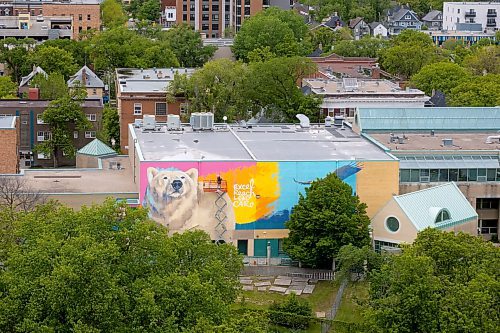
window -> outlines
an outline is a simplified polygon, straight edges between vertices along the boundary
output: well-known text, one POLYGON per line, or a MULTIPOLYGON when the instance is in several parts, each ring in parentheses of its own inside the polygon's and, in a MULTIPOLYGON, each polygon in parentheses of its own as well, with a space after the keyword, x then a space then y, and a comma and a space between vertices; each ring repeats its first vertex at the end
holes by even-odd
POLYGON ((167 18, 172 19, 173 17, 173 13, 169 12, 168 14, 167 12, 167 18))
POLYGON ((212 17, 212 21, 218 21, 219 19, 219 14, 213 14, 212 17))
POLYGON ((83 17, 83 15, 81 14, 79 14, 79 21, 82 21, 83 17))
POLYGON ((245 7, 244 10, 244 15, 250 15, 250 8, 249 7, 245 7))
POLYGON ((185 103, 181 103, 180 106, 180 113, 181 115, 186 114, 187 114, 188 109, 188 105, 185 103))
POLYGON ((207 31, 208 29, 209 31, 209 24, 203 23, 201 26, 201 30, 207 31))
POLYGON ((79 133, 78 135, 78 131, 74 131, 73 134, 74 139, 78 139, 79 133))
POLYGON ((282 239, 278 239, 278 255, 284 255, 286 254, 284 250, 284 239, 280 238, 282 239))
POLYGON ((96 95, 97 94, 97 90, 98 89, 94 88, 92 90, 93 95, 96 95))
POLYGON ((50 154, 38 153, 37 155, 37 159, 50 159, 50 154))
POLYGON ((204 11, 208 12, 209 10, 209 5, 207 4, 203 4, 202 7, 202 11, 204 11))
POLYGON ((212 5, 212 11, 214 12, 218 12, 219 10, 219 5, 214 5, 216 4, 212 5))
POLYGON ((248 255, 248 240, 246 239, 242 240, 238 240, 237 242, 237 246, 239 254, 246 255, 248 255))
POLYGON ((375 240, 374 243, 375 247, 375 251, 379 253, 384 250, 387 249, 396 249, 400 246, 396 243, 387 242, 383 241, 375 240))
POLYGON ((142 104, 140 103, 134 103, 134 115, 141 115, 142 113, 142 104))
POLYGON ((37 134, 37 140, 38 142, 42 142, 47 141, 51 139, 51 132, 49 131, 38 131, 37 134))
POLYGON ((435 220, 435 223, 437 223, 449 220, 451 219, 451 215, 447 209, 442 209, 438 214, 435 220))
POLYGON ((499 203, 500 199, 496 198, 477 198, 476 201, 476 209, 498 209, 499 207, 499 203))
POLYGON ((398 231, 400 227, 400 225, 399 220, 395 217, 391 216, 387 218, 385 222, 386 227, 389 231, 394 233, 398 231))
POLYGON ((193 12, 195 11, 195 5, 196 4, 192 3, 190 5, 190 11, 193 12))
POLYGON ((411 19, 411 15, 405 15, 405 19, 410 20, 411 19))
POLYGON ((85 138, 96 138, 96 132, 94 131, 85 131, 85 138))
POLYGON ((481 234, 498 234, 498 220, 494 219, 483 219, 478 221, 478 226, 480 235, 481 234))
POLYGON ((45 124, 45 123, 42 118, 42 114, 37 114, 37 124, 45 124))
POLYGON ((219 30, 219 24, 212 24, 212 30, 219 30))
POLYGON ((86 116, 89 121, 95 122, 96 120, 96 114, 87 114, 86 116))
POLYGON ((209 14, 202 14, 202 20, 204 21, 208 21, 209 19, 209 14))
POLYGON ((81 33, 83 31, 83 27, 80 26, 78 29, 79 32, 81 33))
POLYGON ((167 103, 165 102, 160 102, 155 104, 155 114, 158 115, 166 115, 167 113, 167 103))
POLYGON ((190 21, 195 21, 195 14, 192 14, 191 12, 190 17, 190 21))
POLYGON ((91 16, 89 13, 87 16, 87 20, 90 21, 91 20, 91 16))

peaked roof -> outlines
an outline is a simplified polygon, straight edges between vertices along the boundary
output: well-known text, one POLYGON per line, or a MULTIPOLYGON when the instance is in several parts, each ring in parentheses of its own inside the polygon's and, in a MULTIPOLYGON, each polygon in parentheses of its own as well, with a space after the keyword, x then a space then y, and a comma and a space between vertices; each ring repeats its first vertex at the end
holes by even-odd
POLYGON ((461 224, 477 219, 478 215, 456 184, 452 182, 410 193, 393 197, 396 202, 401 208, 418 231, 428 228, 428 227, 442 229, 461 224), (436 218, 442 210, 447 210, 451 218, 440 222, 436 222, 436 218))
POLYGON ((380 25, 382 25, 385 29, 386 27, 383 23, 379 22, 373 22, 368 24, 371 29, 373 30, 380 25))
POLYGON ((362 21, 363 21, 363 18, 361 17, 356 17, 356 18, 349 20, 349 28, 353 29, 354 28, 362 21))
POLYGON ((343 22, 339 16, 331 16, 331 17, 323 21, 321 25, 323 25, 329 27, 333 29, 340 26, 341 27, 345 26, 344 22, 343 22))
POLYGON ((101 156, 114 155, 118 154, 115 151, 98 139, 95 139, 89 143, 78 151, 77 153, 92 156, 101 156))
POLYGON ((422 108, 359 108, 357 112, 355 121, 362 131, 374 132, 381 131, 399 131, 442 130, 465 131, 487 131, 492 130, 496 132, 500 127, 500 107, 424 107, 422 108))
POLYGON ((27 75, 22 77, 19 87, 22 87, 28 84, 37 74, 41 74, 47 77, 47 74, 41 67, 37 66, 33 68, 32 72, 27 75))
POLYGON ((89 68, 85 65, 74 75, 70 77, 71 78, 67 81, 68 87, 73 87, 76 83, 77 80, 81 85, 85 81, 85 87, 96 88, 104 88, 104 84, 102 80, 89 68), (85 80, 83 78, 83 74, 85 71, 85 80))
POLYGON ((308 57, 320 57, 323 53, 323 52, 320 48, 316 48, 318 49, 315 49, 312 53, 307 56, 308 57))
POLYGON ((405 8, 400 9, 400 10, 393 14, 392 19, 392 21, 398 21, 402 20, 404 16, 408 13, 413 16, 414 19, 418 21, 418 19, 415 13, 412 10, 405 8))
POLYGON ((441 21, 441 19, 437 19, 438 15, 442 14, 442 12, 438 10, 433 10, 428 13, 422 18, 422 21, 441 21))

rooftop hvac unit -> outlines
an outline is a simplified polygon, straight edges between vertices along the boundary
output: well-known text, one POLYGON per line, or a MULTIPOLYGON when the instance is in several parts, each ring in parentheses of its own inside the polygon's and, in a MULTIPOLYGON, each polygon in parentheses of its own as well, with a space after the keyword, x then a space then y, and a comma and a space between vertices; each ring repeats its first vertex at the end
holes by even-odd
POLYGON ((450 138, 446 138, 442 140, 442 145, 445 146, 453 146, 453 139, 450 138))
POLYGON ((144 115, 143 118, 143 129, 146 130, 155 130, 156 124, 155 116, 153 115, 144 115))
POLYGON ((208 130, 209 130, 213 129, 214 123, 214 114, 210 112, 206 113, 202 113, 201 116, 201 129, 208 130))
POLYGON ((345 118, 343 117, 345 116, 335 116, 334 119, 334 125, 337 126, 342 126, 345 118))
POLYGON ((325 127, 331 127, 332 125, 332 118, 329 116, 328 115, 325 119, 325 127))
POLYGON ((297 114, 296 117, 300 122, 300 127, 303 128, 309 128, 310 126, 310 121, 308 117, 303 114, 297 114))
POLYGON ((134 127, 137 128, 138 128, 142 127, 143 122, 142 119, 135 119, 134 122, 134 127))
POLYGON ((193 130, 200 130, 201 128, 201 113, 192 113, 190 117, 190 124, 193 130))
POLYGON ((169 114, 168 116, 167 114, 167 129, 170 130, 179 130, 181 129, 181 125, 180 116, 178 115, 169 114))

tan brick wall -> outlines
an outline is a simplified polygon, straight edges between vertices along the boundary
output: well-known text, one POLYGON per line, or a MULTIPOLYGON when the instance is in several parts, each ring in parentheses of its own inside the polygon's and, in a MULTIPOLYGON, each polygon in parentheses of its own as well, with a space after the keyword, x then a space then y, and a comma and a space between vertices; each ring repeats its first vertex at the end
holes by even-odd
POLYGON ((80 32, 84 32, 90 29, 99 30, 101 25, 100 14, 100 6, 97 4, 69 4, 57 3, 59 4, 44 3, 42 8, 44 16, 73 16, 73 39, 77 39, 80 32), (81 14, 81 20, 79 19, 81 14))
POLYGON ((15 129, 0 129, 0 142, 3 142, 0 146, 0 174, 13 174, 18 173, 19 169, 19 154, 19 126, 15 129))
MULTIPOLYGON (((124 147, 128 145, 128 124, 134 123, 135 119, 142 119, 144 115, 155 115, 156 103, 162 102, 166 102, 166 95, 160 95, 148 97, 144 96, 124 97, 126 96, 117 96, 120 121, 120 142, 122 151, 125 153, 128 151, 124 147), (134 115, 134 104, 141 103, 142 105, 142 115, 134 115)), ((179 115, 181 102, 179 101, 173 103, 167 103, 167 114, 174 114, 179 115)), ((166 122, 168 116, 156 116, 156 120, 160 122, 166 122)))

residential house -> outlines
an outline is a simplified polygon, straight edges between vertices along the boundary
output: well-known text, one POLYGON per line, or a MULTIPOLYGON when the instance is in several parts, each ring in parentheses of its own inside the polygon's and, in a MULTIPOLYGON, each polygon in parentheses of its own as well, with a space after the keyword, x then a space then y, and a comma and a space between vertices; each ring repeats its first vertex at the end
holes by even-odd
POLYGON ((353 124, 353 130, 370 138, 386 151, 398 158, 400 171, 399 193, 404 194, 428 188, 442 183, 455 182, 479 216, 477 227, 485 239, 498 232, 500 221, 500 136, 498 132, 500 125, 500 108, 460 107, 426 107, 397 109, 377 108, 358 109, 353 124))
POLYGON ((480 24, 482 32, 493 32, 499 30, 500 26, 500 20, 498 16, 500 11, 500 2, 496 1, 490 1, 486 2, 443 2, 443 30, 464 30, 464 25, 475 24, 480 24))
POLYGON ((120 118, 120 137, 121 149, 125 151, 128 149, 128 125, 135 122, 136 119, 142 119, 143 115, 155 115, 156 119, 161 122, 166 122, 167 114, 175 114, 183 116, 187 115, 187 106, 181 98, 173 102, 167 102, 167 88, 174 78, 175 73, 191 75, 195 69, 185 68, 165 68, 143 69, 120 68, 116 70, 116 93, 117 105, 120 118))
POLYGON ((23 76, 19 85, 18 91, 21 96, 28 93, 30 86, 32 80, 39 74, 43 75, 43 76, 47 77, 47 74, 41 67, 37 66, 33 66, 33 70, 27 76, 23 76))
POLYGON ((305 94, 314 94, 323 98, 320 106, 323 111, 323 115, 332 117, 339 116, 345 117, 349 121, 353 121, 356 109, 371 107, 374 105, 387 108, 416 107, 424 107, 425 103, 430 99, 425 93, 417 89, 402 89, 396 84, 387 80, 346 78, 342 79, 304 79, 302 89, 305 94))
MULTIPOLYGON (((42 113, 48 108, 50 101, 46 100, 0 100, 0 109, 3 116, 15 116, 19 117, 20 125, 20 138, 19 149, 22 160, 25 164, 22 166, 52 166, 52 161, 49 156, 45 156, 42 154, 34 154, 33 150, 37 144, 41 143, 50 138, 51 134, 49 125, 45 124, 42 119, 42 113)), ((86 100, 81 107, 94 128, 84 131, 73 131, 73 141, 77 149, 84 146, 96 137, 97 132, 101 129, 103 104, 101 100, 86 100)), ((75 165, 75 159, 64 157, 61 153, 60 160, 61 166, 70 166, 75 165)))
POLYGON ((378 37, 387 38, 388 36, 388 30, 385 26, 385 25, 379 22, 373 22, 369 24, 370 32, 370 34, 374 37, 378 37))
POLYGON ((67 82, 69 89, 79 86, 84 87, 87 93, 87 99, 102 99, 104 94, 104 90, 105 86, 102 80, 88 67, 85 64, 77 73, 70 77, 70 78, 67 82))
POLYGON ((389 35, 397 35, 402 31, 406 29, 419 30, 421 29, 422 23, 418 18, 415 12, 408 8, 403 7, 396 11, 392 12, 387 16, 387 20, 388 30, 389 35))
POLYGON ((337 13, 335 13, 331 16, 326 18, 318 25, 314 28, 322 27, 320 26, 331 28, 329 29, 335 30, 344 27, 345 25, 344 21, 338 16, 337 17, 337 13))
POLYGON ((437 10, 431 10, 430 12, 425 15, 422 19, 423 26, 425 26, 430 30, 435 30, 440 31, 442 28, 443 19, 443 15, 441 11, 437 10))
POLYGON ((434 228, 445 231, 462 232, 477 236, 477 227, 478 215, 455 183, 451 182, 409 193, 394 196, 371 220, 375 250, 379 252, 396 248, 402 243, 411 244, 417 238, 417 233, 427 228, 434 228))
POLYGON ((362 17, 358 17, 350 20, 348 25, 352 32, 355 40, 358 40, 364 36, 370 34, 370 28, 367 23, 366 23, 362 17))
POLYGON ((0 174, 14 174, 19 173, 19 156, 20 134, 20 126, 19 117, 13 116, 4 116, 0 118, 0 140, 2 144, 0 146, 0 174))

